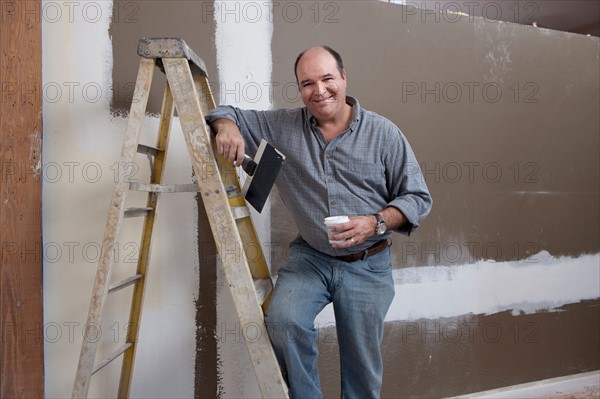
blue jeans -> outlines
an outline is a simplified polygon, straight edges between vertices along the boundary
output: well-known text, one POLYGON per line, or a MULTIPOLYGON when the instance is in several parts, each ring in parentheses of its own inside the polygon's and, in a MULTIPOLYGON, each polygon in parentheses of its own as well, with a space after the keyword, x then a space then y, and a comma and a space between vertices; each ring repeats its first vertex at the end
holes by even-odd
POLYGON ((288 259, 279 271, 275 290, 265 317, 266 324, 280 365, 289 385, 291 397, 295 399, 313 399, 322 397, 317 367, 317 342, 318 332, 315 328, 314 321, 319 312, 329 303, 333 303, 340 354, 341 384, 342 398, 379 398, 382 379, 382 360, 380 348, 383 336, 384 319, 394 295, 394 287, 391 270, 390 248, 369 257, 364 261, 345 262, 314 250, 303 241, 298 239, 291 243, 288 259))

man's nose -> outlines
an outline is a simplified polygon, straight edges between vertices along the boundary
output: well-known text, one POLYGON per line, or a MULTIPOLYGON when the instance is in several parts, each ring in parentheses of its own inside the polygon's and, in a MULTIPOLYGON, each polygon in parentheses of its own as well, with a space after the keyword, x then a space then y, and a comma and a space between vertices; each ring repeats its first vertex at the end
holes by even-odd
POLYGON ((323 94, 327 91, 327 87, 325 83, 323 82, 317 82, 317 86, 316 86, 318 95, 319 94, 323 94))

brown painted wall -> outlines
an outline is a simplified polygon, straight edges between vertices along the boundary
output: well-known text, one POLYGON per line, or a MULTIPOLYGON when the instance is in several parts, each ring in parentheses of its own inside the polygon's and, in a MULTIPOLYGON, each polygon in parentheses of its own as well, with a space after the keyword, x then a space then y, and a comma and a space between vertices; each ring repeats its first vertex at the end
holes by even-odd
MULTIPOLYGON (((303 17, 296 22, 290 6, 287 13, 276 13, 273 43, 274 79, 283 90, 275 90, 276 106, 300 106, 293 88, 293 62, 298 53, 308 46, 324 43, 338 49, 344 58, 349 81, 348 93, 357 97, 363 106, 390 118, 404 131, 416 153, 435 202, 432 212, 420 231, 408 240, 396 236, 394 251, 400 266, 471 263, 477 259, 514 260, 545 250, 554 255, 574 256, 600 251, 600 200, 599 117, 599 39, 515 24, 492 22, 477 18, 448 15, 436 18, 428 14, 423 17, 413 9, 379 2, 321 2, 318 16, 307 4, 302 11, 303 17), (449 253, 447 243, 455 243, 460 254, 449 253), (413 258, 401 257, 407 251, 417 253, 413 258)), ((286 219, 280 226, 285 230, 288 223, 286 219)))
MULTIPOLYGON (((598 317, 600 302, 596 300, 562 307, 561 312, 512 315, 509 311, 488 315, 470 315, 432 320, 428 319, 387 323, 385 329, 382 350, 384 362, 384 371, 382 393, 382 398, 433 398, 448 397, 577 373, 600 369, 600 344, 597 338, 600 333, 600 321, 598 317)), ((325 397, 339 397, 339 357, 335 329, 331 327, 320 331, 319 348, 320 352, 319 367, 325 397)))
MULTIPOLYGON (((424 17, 413 9, 376 1, 281 2, 273 6, 273 93, 276 106, 300 106, 291 66, 298 52, 311 45, 325 43, 339 50, 346 61, 350 94, 358 97, 362 105, 395 121, 408 137, 419 159, 436 204, 424 225, 410 238, 394 236, 395 267, 473 263, 480 259, 506 260, 521 259, 545 249, 553 255, 577 255, 600 251, 599 208, 600 175, 599 146, 599 39, 511 24, 492 22, 449 14, 424 17), (448 250, 460 248, 460 254, 448 250)), ((392 323, 387 326, 384 347, 386 359, 384 397, 428 397, 463 393, 598 368, 599 347, 593 339, 598 331, 597 302, 569 306, 564 312, 514 316, 507 312, 495 315, 467 315, 451 319, 392 323), (492 343, 489 334, 473 342, 453 342, 441 333, 422 336, 410 333, 422 325, 464 324, 501 328, 504 338, 492 343), (523 342, 535 329, 537 342, 523 342), (521 333, 515 343, 513 334, 521 333)), ((218 101, 213 15, 208 8, 212 2, 169 1, 124 2, 110 28, 113 44, 115 93, 112 104, 116 113, 127 110, 137 66, 130 56, 140 36, 182 36, 206 62, 218 101)), ((214 323, 214 269, 201 269, 201 298, 198 304, 199 332, 196 395, 211 398, 217 387, 214 323)), ((296 234, 292 221, 277 196, 273 196, 272 260, 275 268, 284 260, 287 244, 296 234)), ((339 395, 335 338, 326 330, 322 335, 320 364, 326 396, 339 395)), ((199 231, 201 262, 214 263, 211 241, 199 231)), ((150 111, 159 111, 160 88, 150 100, 150 111)))
MULTIPOLYGON (((273 57, 276 107, 295 107, 301 105, 293 86, 293 62, 298 53, 311 45, 328 44, 344 56, 350 94, 357 97, 363 106, 390 118, 403 130, 416 152, 434 200, 433 212, 411 238, 395 235, 393 248, 394 268, 429 265, 460 265, 484 259, 498 261, 523 259, 545 249, 555 256, 576 256, 600 251, 600 195, 599 39, 591 37, 455 15, 423 15, 414 9, 375 1, 325 2, 298 3, 274 14, 273 57)), ((383 346, 386 364, 383 397, 437 397, 471 392, 600 368, 600 349, 597 339, 600 321, 597 301, 565 307, 564 312, 513 316, 510 311, 488 316, 468 314, 457 318, 388 323, 383 346), (447 329, 458 323, 462 329, 476 325, 488 334, 471 342, 466 334, 456 343, 447 329), (492 335, 500 328, 503 335, 497 342, 492 335), (421 329, 432 331, 423 338, 421 329)), ((320 340, 322 386, 327 396, 340 395, 334 331, 324 330, 320 340)), ((285 244, 297 234, 284 205, 275 197, 273 210, 274 266, 285 258, 285 244)))
POLYGON ((4 1, 0 2, 0 137, 2 172, 0 196, 0 232, 2 244, 0 278, 0 326, 1 330, 0 371, 0 398, 33 397, 39 398, 44 396, 42 269, 41 186, 42 105, 41 24, 41 2, 36 0, 20 1, 4 1))
MULTIPOLYGON (((206 1, 191 1, 181 0, 159 1, 143 1, 133 1, 119 2, 120 6, 115 6, 112 21, 109 32, 112 38, 113 50, 113 89, 112 109, 118 113, 125 113, 129 111, 138 66, 137 59, 131 55, 136 53, 138 39, 142 37, 181 37, 204 61, 209 72, 213 74, 210 81, 218 79, 217 73, 214 37, 215 27, 213 17, 209 12, 211 3, 206 1)), ((153 86, 159 88, 152 91, 147 110, 152 113, 159 113, 160 109, 165 79, 163 74, 156 74, 153 86)))

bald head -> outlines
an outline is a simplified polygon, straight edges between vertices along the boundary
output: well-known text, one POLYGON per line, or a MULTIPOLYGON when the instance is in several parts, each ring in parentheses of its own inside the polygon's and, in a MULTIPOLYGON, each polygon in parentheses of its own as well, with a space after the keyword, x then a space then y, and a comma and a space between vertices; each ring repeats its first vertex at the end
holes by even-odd
POLYGON ((309 48, 304 51, 298 55, 295 62, 294 67, 295 76, 298 84, 298 65, 304 55, 317 52, 325 51, 331 55, 335 60, 337 68, 341 75, 344 69, 342 58, 340 54, 329 46, 322 46, 317 46, 309 48))

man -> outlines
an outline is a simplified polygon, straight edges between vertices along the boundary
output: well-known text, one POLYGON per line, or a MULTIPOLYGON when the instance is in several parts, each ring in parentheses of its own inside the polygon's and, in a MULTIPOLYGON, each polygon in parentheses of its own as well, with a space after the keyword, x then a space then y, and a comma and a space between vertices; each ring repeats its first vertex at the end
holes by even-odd
POLYGON ((430 211, 432 202, 414 154, 402 133, 391 121, 361 108, 356 99, 346 96, 347 80, 341 57, 333 49, 324 46, 310 48, 298 56, 294 70, 305 108, 267 111, 242 110, 234 107, 217 107, 206 118, 215 132, 218 151, 230 161, 241 164, 245 152, 254 154, 261 139, 265 139, 286 155, 286 163, 277 181, 279 192, 296 223, 300 236, 291 243, 288 258, 279 271, 275 289, 265 320, 278 360, 287 379, 292 398, 301 399, 322 397, 317 369, 317 332, 314 326, 314 318, 329 303, 333 302, 341 361, 342 398, 379 398, 382 379, 382 361, 380 347, 383 335, 384 319, 394 295, 389 244, 392 230, 409 235, 430 211), (350 221, 335 227, 331 239, 342 243, 330 244, 323 219, 334 215, 350 215, 350 221))

